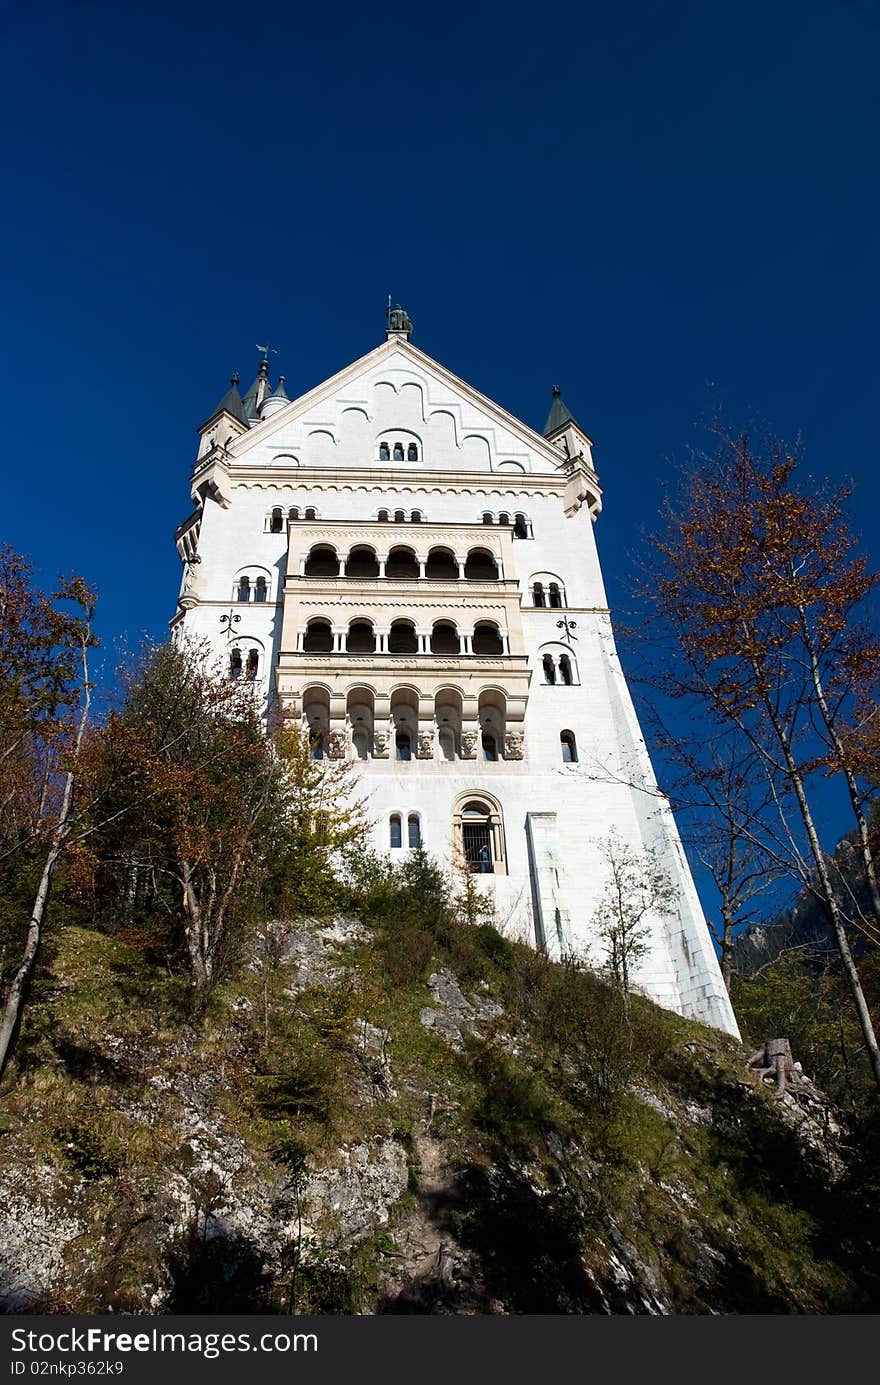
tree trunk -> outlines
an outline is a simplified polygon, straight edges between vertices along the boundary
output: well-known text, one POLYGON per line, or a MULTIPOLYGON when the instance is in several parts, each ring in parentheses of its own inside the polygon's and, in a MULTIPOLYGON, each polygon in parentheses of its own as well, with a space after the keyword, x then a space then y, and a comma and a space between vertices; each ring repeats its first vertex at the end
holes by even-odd
POLYGON ((729 995, 731 990, 732 972, 733 920, 731 916, 732 912, 728 903, 722 902, 722 919, 723 923, 720 944, 721 953, 720 960, 720 968, 723 982, 729 995))
POLYGON ((72 797, 73 773, 67 775, 62 813, 54 833, 44 866, 30 919, 26 943, 21 962, 11 985, 0 1027, 0 1078, 2 1078, 20 1020, 27 988, 34 970, 41 942, 43 921, 52 875, 63 846, 72 797))
POLYGON ((764 704, 783 753, 789 778, 795 794, 815 865, 820 887, 819 891, 831 922, 844 970, 856 1009, 876 1085, 880 1091, 880 1052, 871 1017, 847 937, 824 856, 815 826, 801 775, 790 748, 786 731, 769 701, 765 697, 764 704))
POLYGON ((870 841, 867 821, 865 817, 855 777, 846 757, 845 750, 828 706, 817 658, 812 640, 806 629, 805 616, 801 613, 805 641, 809 652, 812 682, 821 714, 829 735, 842 772, 845 778, 850 799, 857 825, 862 858, 873 910, 878 927, 880 927, 880 891, 870 841))
MULTIPOLYGON (((43 921, 53 873, 66 841, 73 803, 75 772, 73 768, 67 772, 58 821, 52 835, 29 923, 26 942, 21 962, 11 985, 0 1027, 0 1080, 4 1073, 20 1021, 27 989, 35 968, 42 938, 43 921)), ((81 652, 83 675, 83 701, 72 753, 72 765, 76 765, 89 717, 90 701, 90 688, 88 680, 88 651, 91 629, 86 625, 82 637, 81 652)))

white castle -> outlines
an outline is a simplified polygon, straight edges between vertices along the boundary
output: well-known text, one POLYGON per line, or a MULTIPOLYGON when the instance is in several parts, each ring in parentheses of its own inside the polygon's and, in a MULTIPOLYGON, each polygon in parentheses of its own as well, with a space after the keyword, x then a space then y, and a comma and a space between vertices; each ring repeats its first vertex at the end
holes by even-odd
POLYGON ((268 347, 253 383, 242 398, 236 380, 203 427, 190 491, 196 508, 175 537, 185 567, 174 628, 214 649, 231 677, 252 680, 286 719, 309 729, 316 758, 351 758, 360 764, 359 792, 367 798, 374 847, 399 860, 420 843, 447 868, 470 870, 493 897, 502 928, 558 956, 572 950, 599 964, 604 956, 593 914, 608 877, 608 832, 637 850, 650 846, 677 888, 676 912, 651 919, 647 953, 637 962, 637 985, 661 1005, 737 1034, 737 1027, 674 819, 657 785, 618 657, 593 532, 602 499, 589 442, 556 391, 542 436, 412 345, 408 314, 389 307, 384 343, 295 401, 269 383, 268 347))

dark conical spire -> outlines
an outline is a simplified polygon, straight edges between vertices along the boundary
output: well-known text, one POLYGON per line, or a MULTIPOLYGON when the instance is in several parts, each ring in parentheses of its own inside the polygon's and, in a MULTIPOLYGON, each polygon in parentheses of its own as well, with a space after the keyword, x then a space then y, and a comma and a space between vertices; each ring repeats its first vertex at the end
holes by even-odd
POLYGON ((242 423, 247 424, 247 419, 243 404, 238 388, 240 377, 237 372, 231 376, 230 388, 210 416, 212 418, 220 412, 225 411, 242 423))
POLYGON ((546 438, 558 429, 570 423, 575 423, 574 417, 562 399, 558 385, 553 385, 553 399, 543 433, 546 438))
POLYGON ((268 381, 268 360, 265 356, 260 363, 258 373, 243 397, 243 405, 247 419, 258 418, 260 406, 267 395, 271 393, 268 381))
POLYGON ((278 384, 271 397, 275 399, 281 399, 285 401, 289 400, 285 388, 285 376, 281 375, 278 380, 278 384))

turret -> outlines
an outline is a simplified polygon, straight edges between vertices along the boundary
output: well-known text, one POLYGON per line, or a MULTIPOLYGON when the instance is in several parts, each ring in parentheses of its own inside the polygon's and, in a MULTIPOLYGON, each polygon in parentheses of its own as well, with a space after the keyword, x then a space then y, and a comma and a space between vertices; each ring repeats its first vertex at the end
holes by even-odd
POLYGON ((248 431, 248 425, 243 403, 238 388, 240 378, 237 372, 231 376, 230 388, 205 422, 199 427, 200 441, 198 452, 199 459, 206 455, 215 445, 225 446, 231 438, 237 437, 248 431))
POLYGON ((592 469, 592 441, 579 426, 561 396, 559 387, 554 384, 552 402, 544 430, 544 437, 561 451, 568 461, 574 461, 581 455, 587 464, 592 469))
POLYGON ((267 393, 260 410, 260 417, 261 421, 266 419, 281 411, 290 402, 285 389, 285 376, 279 376, 278 384, 274 392, 267 393))
POLYGON ((259 348, 267 352, 260 364, 258 373, 243 397, 243 407, 248 423, 252 426, 260 421, 260 410, 265 399, 269 397, 272 393, 268 378, 269 371, 268 358, 268 348, 259 348))

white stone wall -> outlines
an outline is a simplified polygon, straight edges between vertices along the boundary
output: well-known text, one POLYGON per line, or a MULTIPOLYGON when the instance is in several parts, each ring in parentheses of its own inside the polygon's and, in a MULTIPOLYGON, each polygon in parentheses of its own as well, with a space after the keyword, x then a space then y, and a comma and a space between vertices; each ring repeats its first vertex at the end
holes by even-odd
MULTIPOLYGON (((532 839, 554 843, 542 870, 556 872, 564 928, 574 949, 602 963, 593 916, 606 871, 601 845, 612 828, 631 846, 655 845, 680 889, 677 917, 652 921, 649 951, 639 968, 638 983, 661 1004, 737 1032, 676 827, 657 787, 616 653, 588 504, 567 513, 563 459, 547 443, 412 349, 389 343, 231 444, 227 455, 212 462, 210 452, 194 478, 194 492, 204 496, 199 548, 181 627, 191 639, 206 639, 226 667, 231 644, 260 650, 259 677, 270 695, 280 650, 287 533, 269 533, 267 518, 273 506, 315 508, 319 522, 374 521, 379 508, 419 509, 430 524, 478 524, 484 512, 528 515, 533 538, 513 541, 513 573, 522 590, 522 632, 532 674, 525 719, 525 754, 523 760, 441 760, 372 759, 361 766, 377 849, 389 850, 389 815, 401 813, 405 844, 407 814, 419 813, 425 848, 448 866, 452 864, 452 812, 462 792, 490 794, 502 807, 507 873, 479 878, 480 887, 494 893, 502 928, 534 942, 535 928, 528 851, 527 815, 556 814, 553 828, 538 820, 532 839), (575 687, 543 682, 542 650, 569 650, 578 671, 575 687), (534 573, 565 587, 565 610, 532 607, 528 589, 534 573), (264 605, 234 601, 234 580, 243 571, 268 578, 270 600, 264 605), (382 440, 417 445, 418 462, 379 460, 382 440), (559 734, 566 729, 576 737, 578 763, 563 765, 559 734), (574 622, 570 642, 556 624, 563 616, 574 622), (215 499, 204 478, 216 477, 215 499)), ((389 524, 389 542, 418 543, 419 525, 389 524)), ((406 656, 382 656, 399 664, 402 684, 418 681, 406 656)), ((449 682, 468 687, 467 660, 449 682)), ((333 656, 314 656, 318 682, 333 656)))

